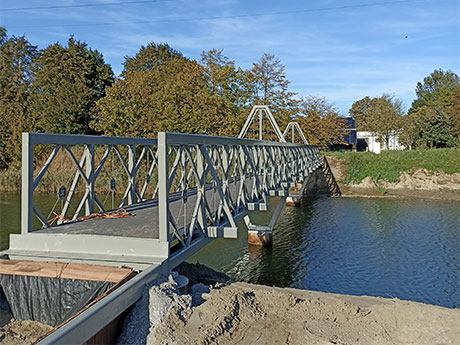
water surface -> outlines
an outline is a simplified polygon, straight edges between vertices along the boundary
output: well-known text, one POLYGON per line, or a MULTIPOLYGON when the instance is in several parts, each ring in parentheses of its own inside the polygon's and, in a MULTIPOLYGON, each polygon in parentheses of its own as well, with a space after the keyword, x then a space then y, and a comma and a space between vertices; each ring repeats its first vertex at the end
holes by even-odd
POLYGON ((274 231, 272 248, 260 248, 246 245, 245 231, 240 231, 238 240, 220 239, 213 242, 191 259, 225 272, 237 280, 273 286, 291 287, 347 294, 392 297, 452 307, 460 307, 460 203, 444 201, 349 198, 315 198, 300 208, 285 208, 283 213, 274 231))
MULTIPOLYGON (((273 286, 290 287, 349 294, 394 297, 451 307, 460 307, 460 202, 449 201, 348 198, 312 198, 300 208, 285 207, 274 231, 272 248, 260 248, 247 245, 246 231, 241 225, 238 239, 217 239, 189 260, 198 261, 225 272, 237 280, 273 286)), ((20 195, 15 193, 0 193, 0 249, 7 249, 9 233, 20 233, 20 195)), ((54 206, 55 195, 37 195, 35 201, 40 205, 54 206)), ((260 212, 255 217, 260 222, 269 223, 269 212, 260 212)), ((272 199, 272 208, 276 203, 276 199, 272 199)))

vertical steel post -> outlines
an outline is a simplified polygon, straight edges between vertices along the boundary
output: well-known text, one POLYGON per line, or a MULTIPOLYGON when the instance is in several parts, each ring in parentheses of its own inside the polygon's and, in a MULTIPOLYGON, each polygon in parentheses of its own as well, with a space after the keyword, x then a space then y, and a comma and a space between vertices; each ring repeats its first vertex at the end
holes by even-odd
POLYGON ((196 155, 196 159, 197 173, 199 180, 198 184, 201 201, 200 199, 200 205, 198 213, 198 222, 204 233, 207 235, 207 230, 206 207, 206 184, 205 167, 205 163, 203 155, 200 149, 197 145, 196 155))
POLYGON ((94 211, 95 188, 94 173, 94 144, 88 144, 85 148, 85 171, 86 177, 88 181, 86 186, 88 197, 85 203, 85 211, 86 215, 91 215, 94 211))
POLYGON ((136 197, 135 192, 135 178, 134 174, 135 158, 135 149, 134 145, 129 145, 128 148, 128 169, 130 174, 129 181, 129 182, 128 205, 132 205, 135 201, 136 197))
POLYGON ((34 150, 33 145, 34 145, 29 133, 22 133, 22 178, 21 201, 21 233, 26 234, 32 229, 33 219, 33 152, 34 150))
POLYGON ((258 111, 259 119, 259 140, 262 140, 263 136, 263 114, 262 110, 260 110, 258 111))
POLYGON ((168 162, 167 133, 163 132, 158 132, 158 147, 157 151, 158 159, 158 203, 159 239, 160 242, 165 242, 169 241, 169 193, 168 162))

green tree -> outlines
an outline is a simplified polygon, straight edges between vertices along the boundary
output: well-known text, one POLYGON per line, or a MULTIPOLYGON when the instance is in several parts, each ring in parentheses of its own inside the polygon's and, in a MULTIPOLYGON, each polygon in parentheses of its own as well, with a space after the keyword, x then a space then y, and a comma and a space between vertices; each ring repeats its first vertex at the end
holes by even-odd
POLYGON ((338 144, 343 142, 344 137, 345 123, 343 118, 339 114, 337 110, 324 98, 310 96, 303 99, 301 103, 300 110, 301 115, 296 118, 309 143, 326 148, 333 144, 338 144))
POLYGON ((31 82, 31 68, 33 59, 36 54, 36 47, 31 45, 24 37, 8 37, 5 29, 0 26, 0 124, 0 168, 4 168, 14 161, 19 161, 21 148, 21 132, 28 130, 33 130, 34 123, 29 116, 29 97, 31 82))
POLYGON ((451 129, 450 130, 452 134, 456 139, 456 145, 460 147, 460 87, 456 87, 453 92, 452 95, 453 100, 452 102, 452 106, 449 110, 449 116, 451 125, 451 129))
POLYGON ((451 125, 449 115, 438 107, 421 106, 407 116, 403 132, 401 134, 401 141, 405 144, 411 147, 424 148, 448 147, 454 145, 455 141, 455 137, 450 133, 449 129, 451 125))
POLYGON ((372 132, 379 137, 382 142, 388 147, 390 138, 397 131, 402 127, 402 117, 403 113, 402 102, 398 99, 385 94, 380 97, 374 98, 366 97, 354 103, 349 111, 350 115, 355 118, 359 130, 372 132))
POLYGON ((416 86, 416 95, 417 97, 412 104, 412 108, 415 108, 423 106, 444 105, 450 105, 451 101, 452 92, 460 86, 460 79, 458 75, 451 71, 444 71, 441 69, 436 69, 428 76, 424 78, 423 82, 418 82, 416 86))
POLYGON ((69 37, 66 47, 56 43, 51 45, 44 49, 35 60, 33 71, 34 78, 31 97, 31 107, 39 129, 43 131, 63 133, 91 133, 89 122, 96 117, 95 102, 105 95, 106 87, 112 84, 114 77, 110 66, 105 63, 102 55, 96 50, 92 50, 84 43, 69 37))
POLYGON ((289 91, 289 81, 286 76, 285 67, 278 58, 269 53, 265 53, 258 62, 253 64, 251 71, 254 84, 255 102, 264 105, 268 105, 272 111, 282 130, 292 118, 297 112, 299 103, 294 97, 295 93, 289 91))
MULTIPOLYGON (((458 75, 451 71, 444 71, 441 69, 436 69, 428 76, 424 78, 423 82, 417 83, 416 90, 416 94, 417 98, 413 101, 409 114, 413 113, 417 113, 419 109, 426 107, 431 108, 430 113, 442 113, 448 117, 449 127, 443 127, 447 131, 442 137, 454 136, 455 140, 451 144, 460 143, 460 115, 458 101, 460 93, 460 79, 458 75)), ((422 111, 427 114, 427 108, 422 111)))

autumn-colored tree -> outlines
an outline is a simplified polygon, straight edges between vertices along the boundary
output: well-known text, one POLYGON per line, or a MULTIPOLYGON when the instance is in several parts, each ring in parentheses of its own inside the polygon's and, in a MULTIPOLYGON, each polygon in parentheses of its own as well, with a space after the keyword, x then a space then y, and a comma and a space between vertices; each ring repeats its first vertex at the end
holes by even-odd
POLYGON ((126 76, 127 73, 132 72, 148 71, 160 68, 160 66, 167 62, 168 60, 179 57, 179 58, 184 56, 178 51, 169 46, 168 44, 164 43, 159 44, 152 42, 146 46, 142 46, 136 55, 132 57, 126 56, 123 64, 124 68, 121 76, 126 76))
POLYGON ((107 96, 98 102, 99 117, 94 124, 94 127, 108 135, 121 135, 151 137, 156 136, 158 131, 167 131, 210 134, 219 134, 227 128, 227 117, 226 110, 219 98, 208 89, 208 81, 204 75, 204 68, 196 62, 182 57, 174 57, 164 61, 154 69, 139 71, 125 71, 124 79, 118 80, 107 92, 107 96))
POLYGON ((357 101, 353 103, 351 108, 348 113, 356 120, 356 127, 358 131, 367 131, 370 126, 368 123, 370 121, 369 116, 369 109, 372 105, 373 99, 368 96, 364 97, 364 98, 357 101))
POLYGON ((36 47, 32 46, 24 37, 8 37, 5 29, 0 26, 0 124, 0 168, 6 167, 13 161, 17 161, 20 159, 21 145, 21 132, 34 129, 34 123, 29 116, 29 104, 28 99, 32 80, 30 70, 32 65, 32 61, 36 54, 36 47))
POLYGON ((227 126, 219 132, 225 135, 236 136, 241 128, 246 117, 253 99, 253 85, 251 82, 251 76, 249 72, 240 68, 235 67, 235 63, 223 54, 223 50, 213 49, 211 50, 202 52, 201 57, 201 64, 204 69, 204 76, 208 83, 210 91, 221 105, 222 109, 226 111, 227 122, 227 126))
POLYGON ((287 124, 298 111, 298 101, 294 98, 295 94, 289 90, 289 81, 286 76, 285 67, 278 58, 269 53, 265 53, 258 62, 253 64, 251 71, 254 84, 255 96, 255 102, 262 105, 268 105, 272 111, 281 129, 284 129, 287 124))
POLYGON ((33 81, 31 97, 31 110, 37 122, 38 129, 42 131, 64 133, 90 133, 89 123, 95 116, 95 102, 104 96, 106 87, 112 84, 114 77, 110 66, 105 63, 102 56, 98 51, 88 48, 86 44, 70 37, 66 47, 56 43, 45 48, 34 61, 33 74, 33 81))
POLYGON ((318 145, 324 148, 330 147, 330 145, 342 143, 345 135, 345 122, 336 109, 324 98, 309 96, 302 100, 300 108, 300 115, 296 118, 309 143, 314 145, 318 145))
POLYGON ((355 118, 359 130, 368 131, 373 133, 379 137, 382 142, 384 142, 388 148, 390 137, 392 136, 402 127, 402 114, 403 116, 402 102, 398 99, 392 96, 384 94, 381 97, 373 98, 366 97, 354 103, 349 111, 350 115, 355 118))

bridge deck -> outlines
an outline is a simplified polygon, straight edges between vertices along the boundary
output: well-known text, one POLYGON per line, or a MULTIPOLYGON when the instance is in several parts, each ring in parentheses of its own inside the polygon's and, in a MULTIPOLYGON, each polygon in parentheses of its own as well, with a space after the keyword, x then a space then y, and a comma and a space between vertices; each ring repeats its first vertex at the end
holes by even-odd
MULTIPOLYGON (((26 235, 10 235, 10 249, 4 252, 12 257, 19 259, 29 258, 44 260, 60 260, 66 258, 73 261, 94 262, 102 261, 114 265, 138 263, 141 267, 145 264, 160 263, 168 256, 169 243, 159 241, 158 200, 154 199, 134 205, 125 209, 134 215, 126 218, 96 218, 64 224, 31 232, 26 235)), ((170 213, 174 217, 179 228, 189 227, 197 199, 197 189, 188 189, 187 194, 187 200, 184 205, 181 193, 171 193, 169 204, 170 213)), ((206 189, 206 199, 211 212, 215 212, 221 203, 215 190, 210 186, 206 189)), ((229 191, 232 198, 237 198, 239 186, 238 180, 229 185, 229 191)), ((245 180, 245 186, 249 190, 252 183, 252 179, 245 180)))
MULTIPOLYGON (((81 235, 81 234, 111 236, 159 239, 158 204, 157 198, 149 201, 126 208, 133 215, 126 218, 95 218, 82 221, 78 221, 49 228, 35 231, 34 233, 49 234, 58 234, 81 235)), ((188 190, 186 205, 182 203, 182 195, 171 193, 169 206, 171 214, 176 217, 176 221, 180 227, 188 226, 192 217, 194 207, 197 201, 197 194, 196 189, 188 190)), ((215 211, 219 205, 219 199, 213 196, 215 192, 209 187, 206 192, 206 198, 211 211, 215 211)), ((237 198, 238 188, 238 183, 234 182, 229 185, 230 194, 233 198, 237 198)), ((252 181, 248 179, 245 184, 247 189, 251 185, 252 181)))
MULTIPOLYGON (((153 204, 128 210, 134 215, 126 218, 94 218, 83 221, 79 221, 50 228, 35 231, 35 233, 52 234, 58 234, 81 235, 81 234, 96 235, 128 237, 146 238, 159 239, 158 216, 158 207, 153 204)), ((178 206, 178 202, 173 204, 178 206)))

